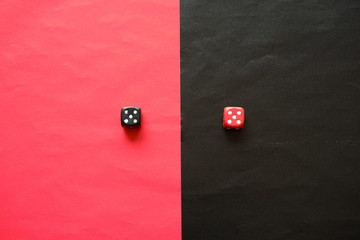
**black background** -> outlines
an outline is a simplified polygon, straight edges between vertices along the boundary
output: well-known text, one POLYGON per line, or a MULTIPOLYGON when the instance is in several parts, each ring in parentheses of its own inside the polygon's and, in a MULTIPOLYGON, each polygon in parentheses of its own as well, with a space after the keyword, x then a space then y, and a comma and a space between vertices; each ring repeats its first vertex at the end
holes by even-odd
POLYGON ((360 239, 360 149, 359 145, 360 101, 360 0, 333 1, 329 0, 309 1, 271 0, 266 1, 216 0, 181 0, 181 93, 182 115, 182 194, 183 240, 274 239, 340 239, 360 239), (222 111, 225 106, 240 106, 245 108, 246 115, 245 128, 240 131, 227 131, 222 128, 222 111))

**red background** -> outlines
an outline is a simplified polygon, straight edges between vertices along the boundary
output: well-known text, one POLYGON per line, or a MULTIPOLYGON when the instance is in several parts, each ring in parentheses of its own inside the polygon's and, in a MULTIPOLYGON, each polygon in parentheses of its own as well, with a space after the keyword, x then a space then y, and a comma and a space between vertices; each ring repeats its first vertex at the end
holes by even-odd
POLYGON ((178 1, 160 0, 124 0, 44 1, 6 0, 0 2, 0 47, 0 168, 0 238, 8 240, 28 239, 77 239, 122 239, 173 240, 180 239, 180 160, 179 45, 179 10, 178 1), (142 108, 144 126, 139 130, 126 131, 120 127, 119 117, 121 106, 134 105, 142 108))

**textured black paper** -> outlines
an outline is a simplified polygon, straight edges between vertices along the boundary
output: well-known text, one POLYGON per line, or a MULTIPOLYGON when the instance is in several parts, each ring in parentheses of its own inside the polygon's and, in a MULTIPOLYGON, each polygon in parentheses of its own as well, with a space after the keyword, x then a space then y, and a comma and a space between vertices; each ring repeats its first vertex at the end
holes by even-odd
POLYGON ((216 0, 181 0, 181 76, 182 132, 182 190, 183 240, 215 240, 242 239, 248 240, 295 239, 360 240, 360 110, 360 0, 330 1, 302 1, 270 0, 266 1, 216 0), (225 106, 242 106, 246 112, 245 128, 240 131, 227 131, 222 128, 222 111, 225 106))

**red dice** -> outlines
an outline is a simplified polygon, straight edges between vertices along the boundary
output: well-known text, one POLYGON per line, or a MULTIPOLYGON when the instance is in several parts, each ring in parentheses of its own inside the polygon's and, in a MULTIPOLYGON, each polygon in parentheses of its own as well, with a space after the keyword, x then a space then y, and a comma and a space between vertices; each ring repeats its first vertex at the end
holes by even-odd
POLYGON ((244 127, 244 123, 245 115, 244 109, 241 107, 226 107, 224 108, 223 119, 223 127, 227 129, 240 129, 244 127))

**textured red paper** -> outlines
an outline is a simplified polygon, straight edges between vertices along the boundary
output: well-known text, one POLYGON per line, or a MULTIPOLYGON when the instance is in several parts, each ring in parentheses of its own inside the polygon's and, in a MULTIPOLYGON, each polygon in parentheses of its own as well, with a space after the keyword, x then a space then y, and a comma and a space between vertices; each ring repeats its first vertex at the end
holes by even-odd
POLYGON ((172 240, 180 239, 180 144, 179 61, 179 10, 178 1, 168 0, 120 0, 46 1, 4 0, 0 2, 0 146, 0 238, 5 240, 34 239, 58 240, 107 239, 125 240, 129 239, 172 240), (120 126, 120 108, 129 105, 141 106, 143 116, 141 129, 126 131, 120 126))

